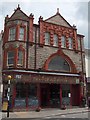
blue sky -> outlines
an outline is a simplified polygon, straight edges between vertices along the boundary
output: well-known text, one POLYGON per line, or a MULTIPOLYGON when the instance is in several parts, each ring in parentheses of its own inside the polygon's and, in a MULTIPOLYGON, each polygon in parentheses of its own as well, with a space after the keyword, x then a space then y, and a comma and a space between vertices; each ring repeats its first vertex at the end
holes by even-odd
POLYGON ((82 2, 78 0, 72 0, 72 2, 69 1, 71 0, 57 0, 57 2, 54 1, 56 0, 43 0, 43 3, 42 0, 17 0, 17 3, 16 0, 1 0, 0 5, 0 22, 1 20, 0 27, 0 31, 4 29, 4 19, 7 14, 10 16, 14 11, 14 9, 16 9, 18 4, 20 4, 21 10, 23 10, 29 17, 30 13, 33 13, 34 15, 34 23, 38 24, 38 20, 39 16, 42 16, 44 20, 45 19, 46 19, 54 15, 54 13, 55 15, 58 7, 59 9, 59 11, 62 16, 72 25, 75 24, 77 29, 77 32, 81 34, 85 35, 84 42, 85 40, 85 47, 88 47, 89 46, 88 35, 88 0, 83 0, 83 2, 82 2))

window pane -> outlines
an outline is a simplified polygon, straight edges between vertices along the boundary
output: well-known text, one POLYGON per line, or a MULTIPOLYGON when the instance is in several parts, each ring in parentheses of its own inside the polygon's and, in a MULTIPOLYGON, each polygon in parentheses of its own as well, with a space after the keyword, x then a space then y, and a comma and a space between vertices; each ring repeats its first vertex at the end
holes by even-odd
POLYGON ((24 40, 24 28, 21 27, 20 29, 19 36, 19 40, 24 40))
POLYGON ((14 52, 8 52, 7 59, 8 65, 13 65, 14 63, 14 52))
POLYGON ((21 27, 20 29, 20 33, 24 34, 24 28, 21 27))
POLYGON ((37 88, 35 84, 29 84, 28 87, 28 96, 29 98, 34 97, 38 96, 37 95, 37 88))
POLYGON ((50 62, 48 66, 48 69, 51 70, 65 71, 70 71, 70 67, 68 63, 65 59, 60 56, 55 56, 50 62))
POLYGON ((24 52, 20 51, 18 53, 18 63, 19 65, 23 65, 23 53, 24 52))
POLYGON ((58 46, 58 37, 55 33, 54 36, 54 46, 58 46))
POLYGON ((73 43, 72 38, 68 38, 69 46, 70 49, 74 48, 73 47, 73 43))
POLYGON ((9 33, 9 40, 11 41, 15 40, 16 29, 14 28, 10 28, 9 33))
POLYGON ((16 83, 16 98, 25 98, 26 96, 26 88, 25 90, 26 85, 22 83, 18 83, 17 85, 16 83))
POLYGON ((62 36, 61 39, 61 43, 62 47, 66 47, 66 41, 65 36, 62 36))
POLYGON ((45 45, 50 45, 50 34, 49 33, 45 33, 45 45))

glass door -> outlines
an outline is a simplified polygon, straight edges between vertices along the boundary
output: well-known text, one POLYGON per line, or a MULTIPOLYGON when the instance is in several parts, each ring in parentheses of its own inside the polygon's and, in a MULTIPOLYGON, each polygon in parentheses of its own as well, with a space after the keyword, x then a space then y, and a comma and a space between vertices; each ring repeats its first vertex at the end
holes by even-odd
POLYGON ((70 85, 65 85, 67 84, 63 85, 62 86, 62 104, 65 104, 66 106, 70 105, 70 94, 71 96, 70 89, 70 85))

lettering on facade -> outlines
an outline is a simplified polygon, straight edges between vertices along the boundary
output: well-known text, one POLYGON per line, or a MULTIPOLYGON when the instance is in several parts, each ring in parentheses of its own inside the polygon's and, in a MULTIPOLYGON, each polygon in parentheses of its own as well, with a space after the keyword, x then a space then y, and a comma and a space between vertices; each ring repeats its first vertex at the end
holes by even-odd
POLYGON ((21 79, 21 75, 16 75, 16 79, 21 79))

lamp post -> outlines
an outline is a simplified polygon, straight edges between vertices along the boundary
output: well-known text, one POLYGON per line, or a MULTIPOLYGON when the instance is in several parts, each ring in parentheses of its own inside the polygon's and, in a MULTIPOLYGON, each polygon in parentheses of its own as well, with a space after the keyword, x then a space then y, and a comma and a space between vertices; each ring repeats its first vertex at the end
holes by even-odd
POLYGON ((9 107, 10 101, 10 85, 11 75, 8 75, 8 91, 7 95, 8 101, 7 113, 7 117, 9 117, 9 113, 10 105, 9 107))

